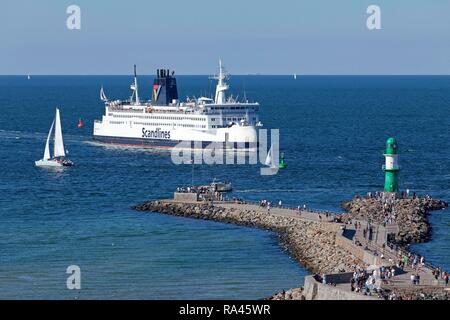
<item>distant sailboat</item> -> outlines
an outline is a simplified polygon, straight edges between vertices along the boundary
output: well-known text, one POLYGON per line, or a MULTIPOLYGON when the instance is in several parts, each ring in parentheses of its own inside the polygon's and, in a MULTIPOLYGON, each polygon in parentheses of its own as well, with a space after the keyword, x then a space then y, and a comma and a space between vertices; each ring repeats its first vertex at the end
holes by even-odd
POLYGON ((293 76, 294 80, 297 79, 297 74, 295 72, 293 76))
POLYGON ((281 158, 278 165, 275 163, 274 162, 272 158, 273 157, 272 153, 272 145, 268 153, 265 161, 265 165, 270 167, 272 169, 285 169, 287 166, 286 161, 285 163, 284 155, 282 152, 281 157, 281 158))
POLYGON ((272 145, 268 152, 265 160, 265 164, 266 166, 270 166, 272 168, 276 168, 276 166, 273 162, 272 155, 272 145))
POLYGON ((62 167, 63 166, 72 166, 73 162, 69 160, 65 159, 65 151, 63 141, 59 109, 57 107, 55 117, 50 128, 46 142, 43 159, 34 162, 36 166, 62 167), (54 153, 52 158, 50 154, 50 139, 52 135, 53 127, 55 127, 54 134, 54 153))
POLYGON ((268 153, 267 154, 265 162, 266 167, 267 166, 271 166, 272 161, 271 158, 272 148, 270 148, 268 153))
POLYGON ((100 100, 104 102, 107 102, 109 100, 105 94, 104 91, 103 86, 101 86, 100 95, 100 100))
POLYGON ((27 74, 27 79, 30 80, 31 78, 30 74, 27 74))

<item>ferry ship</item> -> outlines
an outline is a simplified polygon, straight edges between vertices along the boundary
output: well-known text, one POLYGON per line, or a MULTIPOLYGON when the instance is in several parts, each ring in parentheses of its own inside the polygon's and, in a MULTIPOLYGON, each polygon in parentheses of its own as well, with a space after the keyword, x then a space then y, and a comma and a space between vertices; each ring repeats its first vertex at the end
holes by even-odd
POLYGON ((219 73, 213 77, 217 82, 214 99, 206 97, 191 99, 187 98, 185 102, 180 102, 178 98, 177 82, 174 73, 167 69, 158 69, 153 83, 151 100, 141 101, 138 88, 138 80, 136 74, 136 66, 134 66, 134 82, 131 86, 132 94, 128 100, 109 100, 101 87, 100 98, 105 104, 105 113, 100 121, 95 119, 94 126, 93 139, 97 142, 147 148, 174 148, 181 142, 190 141, 193 148, 200 146, 204 148, 212 143, 222 143, 225 148, 252 150, 257 148, 257 127, 262 126, 259 120, 259 102, 239 101, 231 96, 226 97, 228 75, 219 60, 219 73))

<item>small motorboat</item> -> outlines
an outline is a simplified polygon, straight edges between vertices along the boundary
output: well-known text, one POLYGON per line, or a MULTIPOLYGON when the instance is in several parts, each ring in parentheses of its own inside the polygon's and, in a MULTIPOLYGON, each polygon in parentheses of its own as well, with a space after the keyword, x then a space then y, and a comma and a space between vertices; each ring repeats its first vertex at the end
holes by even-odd
POLYGON ((65 151, 63 141, 59 109, 57 107, 55 117, 50 128, 46 142, 43 159, 35 161, 35 165, 41 167, 55 167, 72 166, 73 162, 65 158, 65 151), (54 148, 53 157, 51 157, 50 152, 50 139, 52 135, 53 131, 53 127, 55 127, 54 134, 54 148))
POLYGON ((232 190, 232 186, 231 182, 226 182, 228 181, 222 182, 217 182, 214 180, 211 184, 210 186, 212 187, 214 191, 223 192, 231 192, 232 190))

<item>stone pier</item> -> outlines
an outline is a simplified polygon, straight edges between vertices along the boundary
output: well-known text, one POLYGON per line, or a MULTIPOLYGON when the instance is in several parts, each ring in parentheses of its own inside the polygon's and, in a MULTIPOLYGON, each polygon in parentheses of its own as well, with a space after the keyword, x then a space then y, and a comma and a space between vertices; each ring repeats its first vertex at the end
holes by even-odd
MULTIPOLYGON (((190 201, 185 197, 177 197, 177 199, 152 201, 132 207, 138 211, 159 213, 198 219, 202 219, 272 230, 279 235, 280 242, 292 257, 314 275, 326 275, 327 284, 320 283, 316 276, 306 276, 304 288, 291 289, 273 296, 273 299, 379 299, 384 296, 365 296, 359 293, 350 292, 351 273, 357 268, 367 269, 393 265, 398 257, 384 246, 390 232, 399 237, 399 241, 410 241, 411 237, 402 235, 415 224, 404 224, 402 218, 396 229, 385 226, 375 219, 378 208, 375 203, 368 201, 362 202, 358 199, 343 205, 350 213, 343 219, 345 223, 337 223, 334 214, 316 211, 274 207, 269 210, 256 204, 229 202, 214 202, 190 201), (365 239, 352 227, 355 220, 367 223, 368 216, 364 212, 371 212, 371 225, 374 231, 372 235, 376 240, 364 244, 365 239)), ((399 203, 403 211, 426 217, 429 210, 445 207, 446 203, 426 199, 399 203)), ((390 292, 395 291, 400 295, 412 270, 405 270, 402 275, 390 282, 386 290, 390 292)), ((429 279, 428 291, 438 292, 431 297, 449 298, 448 293, 431 281, 431 270, 424 268, 423 280, 429 279)), ((419 298, 424 296, 418 291, 412 297, 419 298)), ((405 219, 409 221, 419 221, 419 218, 405 219)), ((412 288, 407 288, 410 296, 412 288)), ((424 233, 421 228, 419 235, 424 233)))

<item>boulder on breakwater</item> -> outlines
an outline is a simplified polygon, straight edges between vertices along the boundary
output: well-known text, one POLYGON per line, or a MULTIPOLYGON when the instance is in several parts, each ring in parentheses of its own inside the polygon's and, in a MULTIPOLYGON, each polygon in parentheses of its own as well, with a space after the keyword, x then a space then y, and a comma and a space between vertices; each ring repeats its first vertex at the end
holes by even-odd
POLYGON ((267 299, 268 300, 305 300, 304 289, 302 288, 293 288, 288 290, 284 290, 280 292, 275 294, 267 299))

